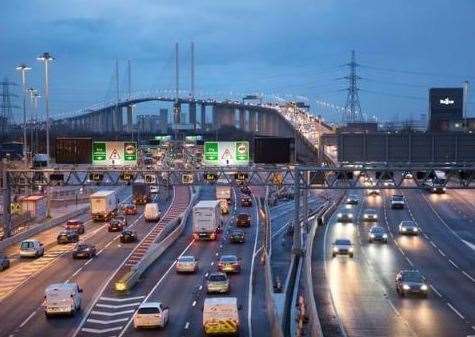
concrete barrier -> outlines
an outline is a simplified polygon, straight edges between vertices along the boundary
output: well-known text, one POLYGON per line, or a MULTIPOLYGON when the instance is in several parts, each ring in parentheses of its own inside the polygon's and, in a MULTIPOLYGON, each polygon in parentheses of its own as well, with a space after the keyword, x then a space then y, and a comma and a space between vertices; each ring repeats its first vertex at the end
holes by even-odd
MULTIPOLYGON (((135 286, 146 269, 156 261, 176 240, 182 233, 185 227, 190 212, 194 203, 198 197, 199 192, 193 193, 193 195, 185 211, 178 217, 177 221, 169 224, 170 227, 176 227, 163 239, 159 236, 157 239, 158 242, 154 242, 149 248, 147 252, 139 262, 131 268, 131 271, 127 273, 115 282, 114 288, 118 291, 127 291, 135 286)), ((163 232, 168 232, 166 227, 163 232)))
POLYGON ((89 211, 90 207, 91 206, 87 205, 79 209, 48 221, 44 223, 36 225, 18 234, 0 241, 0 251, 11 245, 18 243, 22 241, 40 233, 46 230, 56 226, 72 218, 76 217, 89 211))

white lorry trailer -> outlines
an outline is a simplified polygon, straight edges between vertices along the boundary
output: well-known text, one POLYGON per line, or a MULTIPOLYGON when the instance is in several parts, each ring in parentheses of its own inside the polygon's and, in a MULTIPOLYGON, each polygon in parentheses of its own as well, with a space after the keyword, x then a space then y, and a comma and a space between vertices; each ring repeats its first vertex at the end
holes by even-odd
POLYGON ((90 202, 91 216, 94 221, 109 221, 117 212, 118 203, 117 200, 116 191, 110 190, 103 190, 94 193, 90 195, 90 202))
POLYGON ((217 239, 217 234, 220 229, 221 225, 221 219, 219 201, 217 200, 202 200, 195 205, 192 212, 193 234, 194 239, 214 240, 217 239))

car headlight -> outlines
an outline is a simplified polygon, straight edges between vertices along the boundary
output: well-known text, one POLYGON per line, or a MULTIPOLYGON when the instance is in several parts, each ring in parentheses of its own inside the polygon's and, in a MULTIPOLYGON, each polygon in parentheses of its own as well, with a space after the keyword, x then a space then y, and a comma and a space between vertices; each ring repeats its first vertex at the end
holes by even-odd
POLYGON ((338 247, 334 247, 333 250, 334 252, 338 252, 339 251, 338 247))
POLYGON ((407 228, 403 227, 402 226, 401 231, 405 232, 407 230, 405 229, 407 228))
POLYGON ((416 227, 412 229, 414 230, 413 231, 417 232, 418 230, 418 228, 416 227))
POLYGON ((348 251, 351 252, 353 252, 353 247, 349 247, 348 251))
POLYGON ((404 284, 403 287, 404 290, 409 290, 410 288, 410 286, 406 284, 404 284))
POLYGON ((353 214, 349 214, 349 216, 348 214, 349 218, 353 218, 353 214))
POLYGON ((373 218, 378 218, 378 216, 379 215, 375 214, 374 213, 373 218))
POLYGON ((337 215, 338 217, 342 217, 342 213, 338 213, 337 215))
POLYGON ((368 215, 366 214, 365 213, 364 218, 368 218, 368 215))
POLYGON ((423 284, 420 289, 424 291, 427 291, 428 289, 427 285, 425 284, 423 284))
POLYGON ((350 202, 352 200, 348 198, 347 201, 348 202, 350 202))
POLYGON ((370 234, 370 237, 373 238, 376 236, 374 234, 370 234))
POLYGON ((383 234, 383 238, 386 239, 387 239, 388 235, 387 237, 387 234, 383 234))

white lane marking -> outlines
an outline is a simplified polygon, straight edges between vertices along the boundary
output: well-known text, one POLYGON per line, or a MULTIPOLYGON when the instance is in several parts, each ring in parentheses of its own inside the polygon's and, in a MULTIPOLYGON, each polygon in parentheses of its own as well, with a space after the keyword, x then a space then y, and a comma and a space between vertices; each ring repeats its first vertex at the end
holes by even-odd
POLYGON ((89 314, 94 315, 109 316, 115 316, 127 314, 133 313, 136 311, 134 310, 128 310, 116 312, 107 312, 95 310, 94 310, 89 314))
POLYGON ((217 252, 216 251, 215 256, 218 256, 220 254, 217 252))
POLYGON ((387 301, 398 316, 401 316, 399 312, 392 302, 388 299, 387 300, 387 301))
POLYGON ((470 275, 466 272, 464 271, 461 272, 473 282, 475 282, 475 279, 470 275))
POLYGON ((36 310, 32 312, 19 326, 19 328, 23 328, 27 323, 37 312, 36 310))
POLYGON ((465 319, 463 315, 454 307, 448 302, 447 303, 447 304, 452 310, 453 311, 463 320, 465 319))
POLYGON ((114 298, 102 296, 102 297, 99 298, 99 300, 106 301, 119 302, 123 302, 136 300, 140 300, 146 297, 144 296, 129 297, 123 298, 114 298))
POLYGON ((431 289, 440 297, 442 297, 441 293, 432 285, 430 285, 431 289))
POLYGON ((422 195, 424 199, 431 209, 436 216, 445 227, 459 240, 465 244, 466 244, 466 241, 461 238, 444 220, 435 209, 432 205, 432 204, 424 194, 422 194, 422 195))
POLYGON ((205 273, 205 277, 208 277, 209 273, 205 273))
POLYGON ((401 254, 405 256, 405 254, 403 250, 399 247, 398 248, 401 253, 401 254))
POLYGON ((128 317, 124 317, 126 318, 122 318, 110 320, 104 320, 90 319, 85 320, 90 323, 95 323, 104 325, 116 323, 123 322, 128 320, 128 317))
POLYGON ((214 260, 213 263, 212 261, 210 265, 213 266, 214 264, 214 260))
POLYGON ((196 304, 197 302, 195 301, 197 300, 193 301, 192 306, 194 307, 196 304))
POLYGON ((104 248, 100 250, 96 253, 96 255, 100 255, 104 250, 104 248))
POLYGON ((411 266, 413 267, 414 265, 411 260, 407 257, 406 258, 406 259, 411 266))
POLYGON ((432 241, 430 241, 430 244, 435 248, 437 248, 436 244, 432 241))
POLYGON ((122 329, 122 326, 117 326, 119 327, 115 327, 106 329, 98 329, 84 328, 80 329, 85 332, 89 332, 99 334, 115 331, 118 331, 122 329))
MULTIPOLYGON (((256 254, 257 247, 258 231, 260 220, 258 211, 258 207, 256 207, 256 215, 255 238, 252 258, 251 261, 251 267, 249 276, 248 291, 248 318, 247 316, 248 322, 248 337, 252 337, 252 322, 251 318, 252 314, 252 303, 253 285, 254 265, 256 254)), ((257 199, 253 196, 254 201, 254 205, 257 205, 257 199)))
POLYGON ((142 303, 140 302, 134 302, 132 303, 123 304, 119 305, 115 305, 99 303, 96 304, 96 307, 107 308, 111 308, 113 309, 118 308, 116 309, 123 308, 137 306, 138 306, 142 303))
POLYGON ((440 249, 438 249, 438 251, 441 255, 445 257, 447 255, 440 249))
POLYGON ((451 264, 456 268, 460 268, 450 259, 448 260, 450 264, 451 264))
POLYGON ((90 259, 88 259, 84 264, 84 266, 87 265, 91 262, 92 262, 92 258, 90 259))
POLYGON ((472 243, 468 241, 464 240, 462 240, 463 242, 473 250, 475 250, 475 244, 472 243))
MULTIPOLYGON (((147 295, 142 302, 143 303, 147 301, 152 295, 160 285, 166 277, 175 266, 176 262, 176 260, 175 260, 151 290, 147 295)), ((130 325, 132 321, 132 317, 131 317, 123 329, 118 336, 118 337, 122 337, 123 336, 130 325)), ((178 257, 179 258, 183 256, 194 243, 196 241, 193 239, 185 248, 178 257)))
POLYGON ((190 323, 188 322, 186 322, 184 329, 188 329, 190 325, 190 323))

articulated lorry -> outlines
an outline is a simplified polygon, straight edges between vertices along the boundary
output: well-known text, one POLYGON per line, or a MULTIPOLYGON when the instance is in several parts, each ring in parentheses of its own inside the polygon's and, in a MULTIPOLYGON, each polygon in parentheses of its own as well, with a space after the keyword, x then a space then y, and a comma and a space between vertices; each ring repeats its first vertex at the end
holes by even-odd
POLYGON ((91 216, 94 221, 108 221, 114 217, 117 212, 118 204, 117 198, 116 191, 110 190, 101 190, 90 195, 90 202, 91 216))
POLYGON ((192 214, 193 234, 193 239, 213 240, 217 239, 217 234, 220 229, 221 225, 221 219, 219 201, 217 200, 202 200, 196 204, 193 208, 192 214))
POLYGON ((151 201, 151 195, 150 186, 143 181, 134 181, 132 185, 132 189, 133 203, 137 205, 144 205, 149 202, 151 201))

